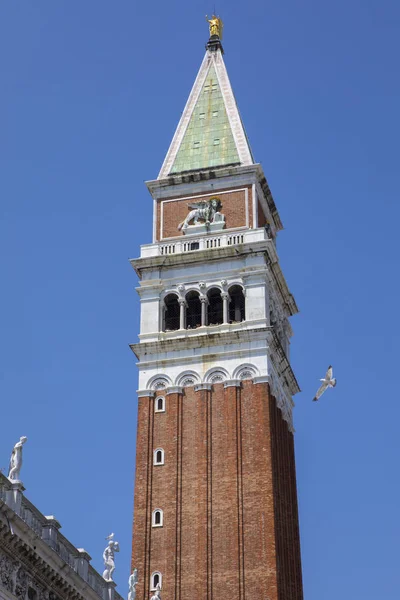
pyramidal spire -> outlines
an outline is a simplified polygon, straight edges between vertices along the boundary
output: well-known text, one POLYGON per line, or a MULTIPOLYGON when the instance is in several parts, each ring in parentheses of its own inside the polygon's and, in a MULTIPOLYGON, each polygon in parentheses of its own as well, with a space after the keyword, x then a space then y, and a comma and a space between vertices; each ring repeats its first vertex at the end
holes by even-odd
POLYGON ((221 19, 214 15, 209 21, 210 29, 210 37, 206 47, 206 53, 197 76, 158 177, 159 180, 178 173, 233 165, 250 165, 254 162, 223 59, 223 50, 221 42, 223 25, 221 19))

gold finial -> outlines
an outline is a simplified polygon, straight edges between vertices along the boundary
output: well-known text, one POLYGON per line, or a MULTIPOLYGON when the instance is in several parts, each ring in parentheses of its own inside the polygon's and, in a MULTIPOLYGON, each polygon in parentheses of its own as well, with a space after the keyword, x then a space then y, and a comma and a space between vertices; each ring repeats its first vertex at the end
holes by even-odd
POLYGON ((223 28, 223 24, 222 19, 213 14, 210 20, 206 14, 206 20, 208 21, 209 25, 210 37, 214 36, 218 36, 220 40, 221 38, 222 40, 223 28))

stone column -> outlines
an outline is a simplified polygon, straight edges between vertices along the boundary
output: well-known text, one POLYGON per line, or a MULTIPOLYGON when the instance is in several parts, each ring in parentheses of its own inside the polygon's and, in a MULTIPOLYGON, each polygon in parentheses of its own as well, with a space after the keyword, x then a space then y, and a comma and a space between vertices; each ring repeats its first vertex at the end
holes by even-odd
POLYGON ((230 299, 229 294, 228 292, 222 292, 221 295, 223 302, 223 323, 225 324, 229 322, 229 303, 230 299))
POLYGON ((178 300, 180 308, 180 329, 185 329, 186 325, 186 308, 187 304, 185 299, 183 298, 179 298, 178 300))
POLYGON ((201 326, 206 326, 207 324, 207 312, 208 300, 207 296, 201 296, 200 294, 201 310, 201 326))

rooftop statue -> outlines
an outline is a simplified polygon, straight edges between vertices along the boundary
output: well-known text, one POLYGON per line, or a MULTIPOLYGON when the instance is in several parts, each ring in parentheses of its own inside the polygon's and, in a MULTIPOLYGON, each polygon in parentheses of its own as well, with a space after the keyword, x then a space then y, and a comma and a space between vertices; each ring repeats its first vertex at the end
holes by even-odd
POLYGON ((160 596, 161 588, 159 582, 156 587, 156 589, 150 600, 161 600, 161 594, 160 596))
POLYGON ((23 444, 27 441, 27 436, 22 436, 19 441, 15 445, 12 452, 10 459, 8 478, 12 481, 18 481, 19 479, 20 472, 22 465, 22 448, 23 444))
POLYGON ((114 535, 113 533, 105 539, 109 539, 108 544, 103 553, 103 557, 105 568, 103 573, 103 577, 105 581, 113 581, 112 575, 115 569, 114 553, 119 551, 119 543, 113 540, 114 535))
POLYGON ((211 19, 208 19, 208 17, 206 14, 206 20, 208 21, 209 25, 210 37, 213 36, 217 36, 221 39, 222 39, 223 29, 223 23, 221 19, 215 15, 212 15, 211 19))
POLYGON ((138 572, 136 568, 135 568, 132 574, 130 575, 128 583, 129 587, 129 591, 128 600, 135 600, 136 596, 136 586, 138 582, 138 572))

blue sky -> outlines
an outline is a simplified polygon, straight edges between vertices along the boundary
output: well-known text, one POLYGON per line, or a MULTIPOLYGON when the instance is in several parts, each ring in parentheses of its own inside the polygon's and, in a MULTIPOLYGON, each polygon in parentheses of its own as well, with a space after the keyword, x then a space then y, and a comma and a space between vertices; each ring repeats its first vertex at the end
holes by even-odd
MULTIPOLYGON (((20 435, 28 435, 22 476, 30 499, 46 514, 56 514, 68 539, 91 554, 99 571, 105 535, 114 530, 121 545, 115 577, 121 594, 126 595, 130 553, 136 423, 136 366, 128 344, 137 340, 139 310, 135 275, 127 259, 138 256, 140 244, 151 242, 152 202, 143 182, 156 177, 201 61, 208 32, 204 17, 214 6, 203 2, 128 2, 45 0, 37 2, 3 0, 0 6, 1 116, 0 159, 0 275, 0 395, 2 403, 0 464, 6 471, 10 450, 20 435)), ((252 2, 249 8, 235 0, 222 0, 216 5, 225 22, 226 64, 256 160, 262 163, 286 230, 279 234, 278 248, 284 273, 301 311, 293 320, 292 364, 303 392, 295 398, 296 451, 305 597, 309 600, 398 598, 399 414, 397 375, 399 332, 397 301, 400 292, 398 251, 399 97, 400 4, 392 0, 365 0, 252 2), (310 401, 329 362, 335 367, 339 385, 317 404, 310 401)))

